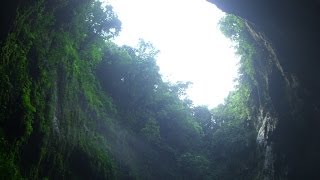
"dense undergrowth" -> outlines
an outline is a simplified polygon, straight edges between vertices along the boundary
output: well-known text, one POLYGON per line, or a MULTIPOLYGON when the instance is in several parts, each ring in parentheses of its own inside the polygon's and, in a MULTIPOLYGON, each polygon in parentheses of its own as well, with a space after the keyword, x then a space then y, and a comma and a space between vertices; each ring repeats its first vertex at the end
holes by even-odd
POLYGON ((1 46, 0 87, 0 179, 235 179, 249 179, 254 177, 257 163, 254 122, 252 118, 256 101, 253 90, 256 84, 252 58, 255 50, 251 40, 238 38, 247 32, 241 20, 229 15, 221 22, 225 29, 232 29, 225 34, 238 42, 238 52, 241 56, 240 77, 238 89, 231 93, 224 104, 212 110, 205 107, 194 107, 190 101, 180 99, 188 83, 169 84, 162 81, 155 59, 157 52, 151 44, 141 41, 139 47, 118 46, 110 41, 120 30, 121 24, 111 7, 102 8, 101 3, 93 1, 63 0, 25 2, 19 8, 13 28, 1 46))

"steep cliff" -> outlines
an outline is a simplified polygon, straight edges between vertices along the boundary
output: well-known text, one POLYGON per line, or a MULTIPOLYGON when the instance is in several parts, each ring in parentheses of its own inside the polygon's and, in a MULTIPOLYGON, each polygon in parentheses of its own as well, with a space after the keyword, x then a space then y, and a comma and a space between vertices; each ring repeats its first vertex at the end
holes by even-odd
POLYGON ((260 56, 254 58, 254 64, 257 71, 254 78, 257 80, 256 89, 256 106, 253 117, 256 123, 256 128, 258 132, 257 141, 260 145, 259 151, 262 155, 262 159, 260 163, 258 175, 259 179, 318 179, 320 176, 317 172, 319 169, 318 163, 320 159, 319 153, 320 149, 319 132, 320 125, 319 102, 319 82, 318 78, 319 74, 318 68, 320 64, 318 60, 319 56, 320 24, 320 5, 319 1, 286 1, 282 0, 278 1, 265 1, 243 0, 239 1, 229 0, 209 0, 225 12, 234 14, 245 19, 247 27, 255 40, 259 50, 260 56))

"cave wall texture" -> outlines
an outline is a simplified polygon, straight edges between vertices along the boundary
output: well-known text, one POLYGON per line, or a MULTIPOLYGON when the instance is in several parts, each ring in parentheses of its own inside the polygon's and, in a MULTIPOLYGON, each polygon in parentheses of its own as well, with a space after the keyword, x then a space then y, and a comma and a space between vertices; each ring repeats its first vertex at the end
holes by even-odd
POLYGON ((0 42, 2 42, 4 40, 8 33, 10 28, 11 28, 13 20, 14 20, 16 14, 16 10, 18 6, 19 5, 21 0, 13 0, 9 2, 8 2, 4 5, 0 7, 0 26, 1 24, 0 31, 0 42))
POLYGON ((265 51, 260 58, 255 59, 256 68, 260 73, 257 74, 258 86, 257 95, 260 100, 259 106, 256 115, 256 126, 258 133, 257 141, 260 145, 259 150, 262 156, 259 179, 320 179, 319 171, 320 167, 319 163, 320 159, 320 98, 319 94, 320 86, 318 78, 320 74, 319 67, 320 63, 319 59, 320 45, 320 1, 316 0, 294 0, 290 1, 282 0, 208 0, 212 3, 225 12, 236 15, 246 20, 252 35, 265 51), (271 65, 267 65, 267 62, 271 62, 271 65))

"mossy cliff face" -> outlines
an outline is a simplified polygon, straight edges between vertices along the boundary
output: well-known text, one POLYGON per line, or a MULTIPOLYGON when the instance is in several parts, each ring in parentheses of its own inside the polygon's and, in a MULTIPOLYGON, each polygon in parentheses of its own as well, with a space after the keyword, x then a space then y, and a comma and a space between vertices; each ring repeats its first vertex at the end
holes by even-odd
POLYGON ((241 1, 229 0, 209 0, 225 12, 234 14, 245 19, 247 27, 250 31, 252 36, 255 40, 259 50, 260 57, 255 57, 254 64, 256 71, 255 78, 257 82, 256 91, 256 106, 253 117, 255 119, 257 132, 258 132, 257 141, 260 145, 259 151, 261 156, 258 179, 318 179, 320 176, 318 172, 320 168, 317 164, 320 160, 319 152, 320 148, 319 138, 320 118, 319 78, 320 73, 318 69, 320 64, 319 60, 320 20, 320 3, 317 1, 287 1, 283 0, 277 1, 273 0, 269 1, 239 0, 241 1))
POLYGON ((29 1, 25 1, 16 11, 15 20, 10 25, 10 31, 1 43, 0 90, 1 95, 0 116, 0 179, 40 179, 48 177, 52 179, 101 179, 114 178, 116 172, 113 161, 108 154, 109 150, 104 139, 97 129, 109 122, 110 118, 106 116, 107 111, 112 112, 112 107, 108 106, 110 100, 99 91, 98 83, 92 73, 93 69, 99 58, 99 52, 90 55, 87 50, 94 48, 99 42, 92 43, 83 40, 76 32, 84 30, 85 24, 81 24, 76 28, 71 28, 73 23, 81 19, 81 10, 87 6, 84 2, 77 6, 72 1, 64 2, 56 1, 54 6, 49 5, 54 1, 29 1), (80 15, 70 18, 58 19, 56 13, 69 13, 64 10, 69 5, 74 6, 74 13, 80 15), (79 44, 91 46, 85 50, 79 51, 79 44), (105 117, 102 121, 101 115, 105 117))

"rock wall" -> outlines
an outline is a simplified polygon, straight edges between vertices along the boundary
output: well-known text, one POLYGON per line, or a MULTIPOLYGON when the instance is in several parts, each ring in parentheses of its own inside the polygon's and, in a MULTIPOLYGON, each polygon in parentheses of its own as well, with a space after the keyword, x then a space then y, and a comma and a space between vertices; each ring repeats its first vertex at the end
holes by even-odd
POLYGON ((257 141, 260 146, 259 150, 262 157, 259 169, 258 179, 320 179, 320 174, 316 173, 320 170, 318 163, 320 160, 320 118, 320 95, 319 97, 320 87, 319 78, 320 72, 318 68, 320 64, 319 58, 320 44, 320 1, 312 0, 307 1, 263 0, 259 1, 249 0, 208 0, 227 13, 234 14, 243 18, 247 21, 247 27, 260 48, 260 57, 257 57, 254 61, 257 72, 256 78, 258 82, 256 93, 259 101, 256 105, 255 121, 258 134, 257 141))

